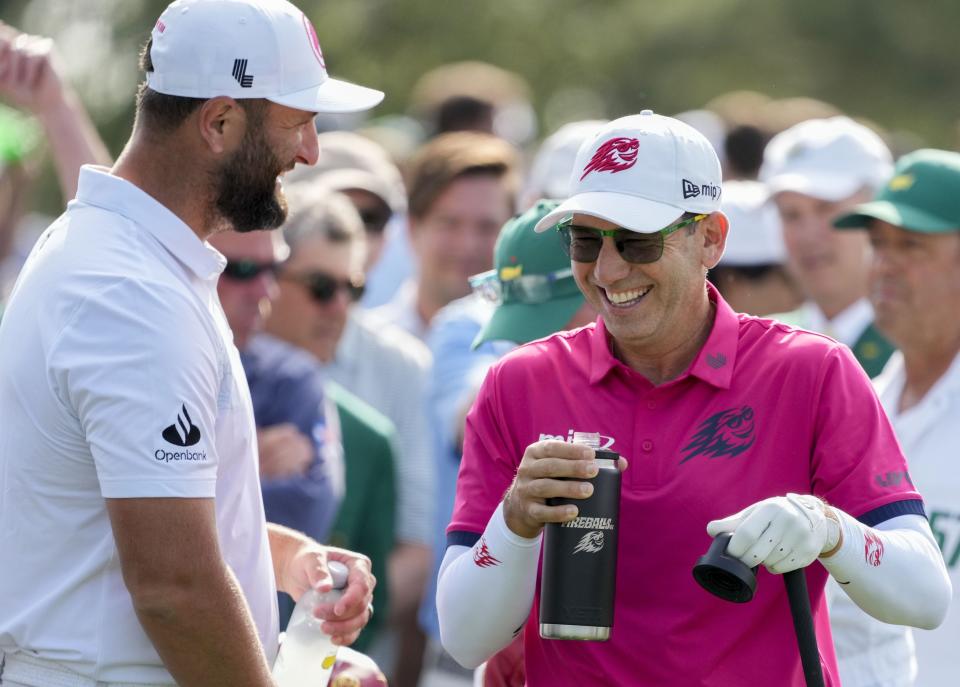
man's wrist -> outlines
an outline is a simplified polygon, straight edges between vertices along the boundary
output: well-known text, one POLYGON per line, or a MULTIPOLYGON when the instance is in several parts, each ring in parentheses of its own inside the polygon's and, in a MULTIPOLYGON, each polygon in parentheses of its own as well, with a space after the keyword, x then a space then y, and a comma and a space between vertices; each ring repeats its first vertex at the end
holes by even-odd
POLYGON ((542 524, 540 527, 532 526, 525 522, 522 517, 514 515, 514 510, 511 506, 511 497, 513 493, 513 486, 505 494, 502 504, 502 515, 505 527, 514 535, 526 539, 533 539, 538 537, 542 531, 542 524))
POLYGON ((829 558, 833 556, 841 549, 844 542, 843 527, 839 517, 834 509, 824 503, 823 508, 824 515, 827 521, 828 535, 826 546, 830 548, 820 553, 820 558, 829 558))
POLYGON ((268 537, 276 582, 280 591, 289 592, 286 582, 286 571, 289 564, 304 547, 313 546, 322 546, 302 533, 287 527, 273 523, 268 523, 268 537))

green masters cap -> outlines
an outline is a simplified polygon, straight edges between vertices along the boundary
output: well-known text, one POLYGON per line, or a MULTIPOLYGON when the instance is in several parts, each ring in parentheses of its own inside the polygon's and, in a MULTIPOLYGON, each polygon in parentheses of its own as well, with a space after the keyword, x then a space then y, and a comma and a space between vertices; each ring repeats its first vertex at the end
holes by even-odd
POLYGON ((493 270, 471 278, 471 284, 479 295, 498 304, 493 315, 473 341, 474 349, 487 340, 507 340, 522 344, 561 331, 585 301, 574 280, 569 257, 565 254, 557 233, 536 234, 533 229, 540 220, 559 205, 559 201, 541 201, 533 207, 505 224, 496 243, 493 270))
POLYGON ((850 213, 841 216, 833 222, 837 228, 862 228, 867 226, 871 220, 878 219, 907 230, 926 233, 940 233, 960 230, 960 153, 931 149, 922 149, 904 156, 896 164, 893 178, 880 190, 873 201, 856 206, 850 213))

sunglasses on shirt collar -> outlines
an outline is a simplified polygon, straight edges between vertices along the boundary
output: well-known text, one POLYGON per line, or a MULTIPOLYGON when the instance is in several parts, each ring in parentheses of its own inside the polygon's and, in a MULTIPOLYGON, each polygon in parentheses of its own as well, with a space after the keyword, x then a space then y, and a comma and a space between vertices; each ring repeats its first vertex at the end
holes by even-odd
POLYGON ((365 290, 365 285, 362 278, 339 280, 324 272, 315 271, 299 274, 280 273, 279 279, 299 283, 307 289, 313 299, 319 303, 328 303, 334 299, 338 291, 344 290, 350 300, 354 302, 361 300, 365 290))
POLYGON ((662 257, 665 238, 680 229, 700 221, 708 216, 706 213, 683 217, 679 221, 653 233, 639 233, 628 229, 618 228, 603 230, 574 224, 572 218, 560 222, 557 226, 557 230, 561 237, 564 250, 573 261, 585 263, 595 262, 599 257, 604 236, 612 238, 619 254, 627 262, 638 264, 649 264, 657 261, 662 257))
POLYGON ((243 282, 255 279, 265 272, 275 276, 277 275, 281 262, 273 262, 263 263, 251 260, 228 260, 222 274, 230 279, 243 282))

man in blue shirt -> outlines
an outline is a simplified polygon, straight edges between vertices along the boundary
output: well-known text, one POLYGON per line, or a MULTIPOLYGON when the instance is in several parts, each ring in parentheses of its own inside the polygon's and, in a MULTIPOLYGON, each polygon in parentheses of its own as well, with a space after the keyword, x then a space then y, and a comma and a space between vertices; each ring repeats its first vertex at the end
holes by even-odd
POLYGON ((218 293, 239 350, 250 390, 258 432, 261 484, 267 518, 305 533, 319 541, 325 541, 343 495, 343 464, 339 448, 339 437, 330 437, 326 427, 322 386, 312 359, 285 343, 255 334, 276 290, 274 272, 288 252, 280 233, 257 232, 248 234, 225 232, 211 238, 211 244, 227 257, 227 265, 218 284, 218 293))

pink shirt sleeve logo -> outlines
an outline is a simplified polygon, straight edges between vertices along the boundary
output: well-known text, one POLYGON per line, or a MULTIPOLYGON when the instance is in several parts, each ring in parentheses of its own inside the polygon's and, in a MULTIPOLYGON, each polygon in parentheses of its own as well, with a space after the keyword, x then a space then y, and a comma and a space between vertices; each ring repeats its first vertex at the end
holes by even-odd
POLYGON ((500 564, 500 560, 491 555, 484 537, 481 537, 477 545, 474 549, 473 556, 475 564, 479 567, 492 567, 500 564))
POLYGON ((631 168, 637 162, 639 143, 637 138, 617 137, 603 143, 597 150, 586 166, 580 179, 581 181, 589 174, 594 171, 616 173, 631 168))
POLYGON ((864 534, 865 542, 864 553, 866 562, 873 567, 877 567, 881 564, 884 551, 884 546, 882 540, 876 535, 868 531, 864 534))
POLYGON ((711 416, 701 423, 697 432, 692 439, 681 451, 686 454, 681 460, 680 465, 699 455, 705 455, 710 458, 729 457, 736 457, 751 447, 755 440, 754 410, 749 406, 724 410, 711 416))

